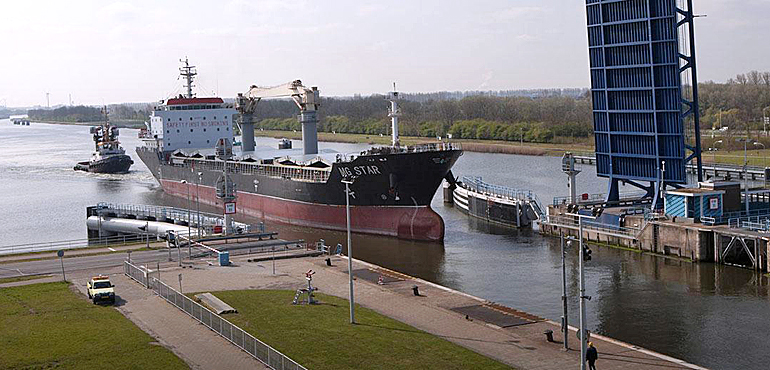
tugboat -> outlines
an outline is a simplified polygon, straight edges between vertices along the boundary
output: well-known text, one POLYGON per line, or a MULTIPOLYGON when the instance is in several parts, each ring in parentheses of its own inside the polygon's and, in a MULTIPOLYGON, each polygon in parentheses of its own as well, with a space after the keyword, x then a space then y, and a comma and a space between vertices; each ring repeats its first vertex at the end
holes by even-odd
POLYGON ((280 140, 278 145, 278 149, 292 149, 292 144, 291 140, 284 138, 280 140))
POLYGON ((95 150, 90 161, 78 162, 73 169, 89 172, 98 173, 107 173, 111 174, 118 173, 127 173, 133 162, 129 155, 125 155, 125 151, 120 145, 118 138, 119 132, 118 128, 110 124, 106 107, 104 108, 105 122, 100 126, 92 126, 90 129, 95 145, 95 150))

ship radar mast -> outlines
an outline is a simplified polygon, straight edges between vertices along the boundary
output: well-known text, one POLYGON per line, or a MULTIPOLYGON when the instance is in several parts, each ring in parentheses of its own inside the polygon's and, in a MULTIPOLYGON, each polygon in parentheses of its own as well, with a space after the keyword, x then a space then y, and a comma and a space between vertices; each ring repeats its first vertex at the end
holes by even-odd
POLYGON ((397 148, 400 144, 399 140, 398 123, 398 117, 402 114, 398 106, 399 93, 396 90, 396 84, 394 81, 393 86, 394 88, 392 92, 389 93, 388 102, 390 100, 391 106, 388 112, 388 116, 391 117, 392 125, 392 145, 397 148))
POLYGON ((192 88, 194 87, 193 82, 194 78, 197 74, 196 67, 189 65, 188 59, 187 57, 183 60, 180 59, 180 62, 184 63, 184 66, 179 68, 180 72, 180 76, 184 77, 186 81, 185 85, 187 92, 186 98, 192 98, 195 96, 192 92, 192 88))

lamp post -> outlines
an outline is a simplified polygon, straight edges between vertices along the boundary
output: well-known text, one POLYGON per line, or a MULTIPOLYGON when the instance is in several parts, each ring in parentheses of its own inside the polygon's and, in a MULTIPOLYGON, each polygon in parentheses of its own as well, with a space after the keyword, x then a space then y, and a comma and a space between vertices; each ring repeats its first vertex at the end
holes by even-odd
POLYGON ((583 219, 586 218, 594 220, 601 216, 603 209, 599 208, 593 209, 591 215, 584 215, 579 213, 579 205, 573 204, 568 206, 566 215, 578 218, 579 247, 580 293, 579 307, 580 311, 580 320, 579 337, 581 341, 581 370, 586 370, 587 333, 586 324, 586 313, 585 300, 591 298, 585 295, 584 261, 589 261, 591 258, 591 250, 584 246, 583 239, 583 219))
POLYGON ((197 217, 198 237, 200 240, 201 236, 201 218, 200 211, 199 190, 199 186, 202 181, 202 172, 197 173, 198 177, 198 181, 196 184, 196 205, 197 217))
MULTIPOLYGON (((739 138, 735 140, 744 143, 744 164, 743 168, 744 176, 744 201, 746 216, 749 217, 749 192, 748 173, 747 166, 748 168, 747 149, 747 145, 749 141, 749 137, 745 138, 739 138)), ((754 141, 751 143, 756 146, 760 145, 765 148, 764 144, 754 141)))
MULTIPOLYGON (((712 151, 713 164, 715 168, 716 166, 716 152, 718 149, 715 144, 719 144, 723 142, 724 141, 720 139, 712 143, 712 147, 711 147, 707 150, 712 151)), ((716 172, 716 167, 715 170, 716 172)))
POLYGON ((346 177, 341 180, 345 185, 346 209, 347 237, 348 260, 349 278, 349 301, 350 323, 355 325, 354 306, 353 272, 352 263, 353 256, 352 254, 351 233, 350 210, 350 196, 354 196, 354 194, 350 192, 350 185, 354 183, 355 177, 346 177))
POLYGON ((191 260, 191 222, 190 224, 191 218, 191 207, 190 192, 190 188, 189 184, 186 180, 182 180, 181 183, 183 184, 187 184, 187 195, 188 205, 187 209, 188 213, 187 217, 188 229, 187 237, 188 247, 188 255, 191 260))
MULTIPOLYGON (((569 327, 568 322, 568 307, 567 296, 566 283, 567 281, 566 276, 565 255, 565 239, 563 235, 564 234, 560 234, 561 240, 561 250, 562 272, 562 292, 563 314, 563 327, 564 349, 569 351, 568 340, 569 327)), ((570 249, 572 245, 572 239, 568 238, 567 242, 567 247, 566 249, 570 249)))

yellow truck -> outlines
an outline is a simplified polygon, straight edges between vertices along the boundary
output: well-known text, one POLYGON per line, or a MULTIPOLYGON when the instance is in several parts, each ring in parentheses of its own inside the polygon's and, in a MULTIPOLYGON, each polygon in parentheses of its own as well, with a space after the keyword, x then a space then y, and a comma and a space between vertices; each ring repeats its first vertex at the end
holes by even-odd
POLYGON ((111 283, 108 276, 99 275, 101 276, 96 276, 90 279, 87 284, 87 292, 88 298, 92 300, 95 305, 101 302, 108 302, 114 305, 115 301, 115 296, 114 287, 111 283))

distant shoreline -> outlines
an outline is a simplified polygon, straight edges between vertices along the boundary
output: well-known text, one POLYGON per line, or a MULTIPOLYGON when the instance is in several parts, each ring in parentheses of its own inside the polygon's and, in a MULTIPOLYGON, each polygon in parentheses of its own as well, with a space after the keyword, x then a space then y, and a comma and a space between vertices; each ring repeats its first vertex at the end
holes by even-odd
MULTIPOLYGON (((79 122, 59 121, 51 120, 47 120, 31 119, 30 118, 31 122, 35 122, 53 124, 69 125, 86 126, 90 126, 101 125, 104 121, 79 122)), ((118 120, 110 120, 111 124, 117 127, 122 128, 139 129, 144 127, 144 121, 118 120)))
MULTIPOLYGON (((472 152, 540 156, 561 156, 565 151, 582 152, 593 152, 593 147, 571 144, 556 144, 524 143, 523 145, 517 142, 505 142, 478 140, 451 140, 452 142, 461 144, 464 151, 472 152)), ((354 143, 376 145, 390 145, 391 136, 385 136, 361 134, 350 134, 319 132, 318 139, 323 142, 354 143)), ((287 138, 297 140, 301 140, 301 132, 269 130, 261 131, 255 131, 255 136, 278 138, 287 138)), ((399 139, 403 145, 414 145, 437 142, 436 139, 421 137, 403 136, 399 139)))

